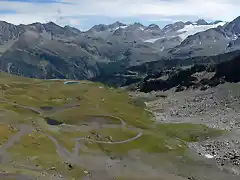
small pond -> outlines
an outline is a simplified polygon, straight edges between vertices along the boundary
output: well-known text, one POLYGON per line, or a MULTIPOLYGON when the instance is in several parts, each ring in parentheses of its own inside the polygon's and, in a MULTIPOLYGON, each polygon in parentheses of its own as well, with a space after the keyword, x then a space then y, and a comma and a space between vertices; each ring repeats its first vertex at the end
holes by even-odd
POLYGON ((53 107, 46 106, 42 106, 41 108, 40 106, 40 109, 45 111, 49 111, 53 110, 53 107))
POLYGON ((49 118, 45 118, 45 120, 47 123, 48 124, 54 126, 63 124, 63 122, 59 121, 49 118))
POLYGON ((79 82, 77 81, 68 81, 64 82, 64 84, 79 84, 79 82))

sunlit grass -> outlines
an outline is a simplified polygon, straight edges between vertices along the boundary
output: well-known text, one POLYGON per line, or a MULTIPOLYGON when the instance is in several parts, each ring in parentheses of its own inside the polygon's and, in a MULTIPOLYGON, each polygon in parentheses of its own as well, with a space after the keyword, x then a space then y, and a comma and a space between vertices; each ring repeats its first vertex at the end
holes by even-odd
MULTIPOLYGON (((72 108, 67 108, 61 112, 37 114, 28 109, 5 102, 0 102, 0 117, 3 122, 7 124, 26 123, 37 123, 42 129, 41 131, 51 135, 56 138, 59 144, 71 152, 75 144, 75 138, 88 138, 103 141, 123 141, 135 137, 140 131, 144 134, 137 139, 123 144, 106 144, 96 143, 85 140, 83 142, 89 149, 104 153, 108 156, 118 155, 123 156, 134 150, 137 150, 148 153, 171 153, 175 155, 184 154, 188 148, 186 143, 200 141, 212 137, 219 136, 224 132, 199 125, 186 123, 174 124, 159 124, 153 129, 154 120, 150 112, 146 111, 144 101, 141 99, 136 100, 129 97, 128 93, 120 89, 116 89, 105 86, 100 83, 94 83, 86 81, 82 81, 78 84, 64 85, 63 81, 37 80, 8 75, 4 73, 0 73, 0 98, 16 104, 23 105, 40 109, 42 107, 62 107, 68 104, 79 104, 80 106, 72 108), (51 127, 44 122, 44 118, 49 118, 66 123, 75 127, 83 125, 92 126, 88 123, 94 123, 98 121, 99 126, 106 124, 110 125, 114 125, 114 128, 99 128, 84 132, 79 131, 68 132, 64 131, 59 127, 51 127), (126 128, 122 129, 121 123, 121 119, 126 122, 126 128)), ((32 166, 39 166, 46 170, 56 167, 56 171, 69 175, 71 177, 79 178, 83 176, 83 167, 78 167, 70 172, 64 161, 56 152, 56 148, 53 142, 45 136, 39 132, 32 132, 34 133, 23 136, 20 142, 8 149, 12 156, 13 160, 19 163, 28 159, 32 166)), ((0 145, 5 142, 17 131, 12 129, 7 125, 0 125, 1 138, 0 139, 0 145)))

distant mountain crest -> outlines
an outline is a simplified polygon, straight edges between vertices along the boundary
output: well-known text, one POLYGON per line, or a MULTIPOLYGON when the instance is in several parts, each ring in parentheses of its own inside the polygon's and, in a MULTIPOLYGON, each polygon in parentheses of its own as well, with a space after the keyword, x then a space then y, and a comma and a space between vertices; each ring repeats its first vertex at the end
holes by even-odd
POLYGON ((145 28, 145 30, 149 30, 156 31, 161 30, 158 25, 154 24, 150 24, 149 26, 145 28))
POLYGON ((226 24, 224 28, 227 33, 227 34, 229 37, 238 36, 240 35, 240 16, 238 17, 232 21, 226 24))
POLYGON ((118 21, 112 24, 108 25, 108 27, 112 29, 117 28, 123 27, 127 26, 127 25, 118 21))
POLYGON ((175 31, 177 31, 185 27, 185 23, 181 21, 177 22, 176 22, 172 24, 166 25, 163 29, 164 32, 169 33, 175 31))
POLYGON ((211 24, 215 24, 224 23, 223 21, 219 20, 209 23, 211 24))
POLYGON ((128 29, 135 30, 144 30, 146 27, 140 23, 135 22, 134 24, 130 24, 128 27, 128 29))
POLYGON ((196 25, 210 25, 203 19, 198 19, 200 20, 196 21, 196 25))

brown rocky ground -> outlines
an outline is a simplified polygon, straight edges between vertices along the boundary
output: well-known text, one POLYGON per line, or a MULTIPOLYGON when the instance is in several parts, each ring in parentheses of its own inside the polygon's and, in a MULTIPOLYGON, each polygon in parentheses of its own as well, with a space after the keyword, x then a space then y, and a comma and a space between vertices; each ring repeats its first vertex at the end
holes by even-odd
POLYGON ((212 127, 224 130, 226 132, 220 137, 206 140, 195 143, 189 143, 189 147, 200 156, 205 158, 207 160, 213 160, 222 171, 229 171, 236 175, 240 175, 240 102, 239 104, 240 96, 240 83, 225 83, 213 88, 210 88, 205 91, 195 90, 189 90, 176 93, 174 89, 165 92, 161 92, 141 93, 133 94, 139 97, 148 102, 146 102, 147 107, 153 112, 156 118, 156 123, 190 123, 203 124, 212 127))

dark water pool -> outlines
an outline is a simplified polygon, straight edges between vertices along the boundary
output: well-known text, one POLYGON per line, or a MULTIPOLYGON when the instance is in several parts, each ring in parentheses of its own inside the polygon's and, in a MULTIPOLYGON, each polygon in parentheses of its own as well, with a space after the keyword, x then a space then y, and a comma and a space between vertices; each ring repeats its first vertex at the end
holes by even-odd
POLYGON ((52 125, 54 126, 63 124, 63 122, 55 120, 56 119, 46 118, 45 117, 45 122, 46 120, 47 124, 52 125))
POLYGON ((41 108, 40 106, 40 109, 45 111, 49 111, 53 110, 53 107, 46 106, 42 106, 41 108))

